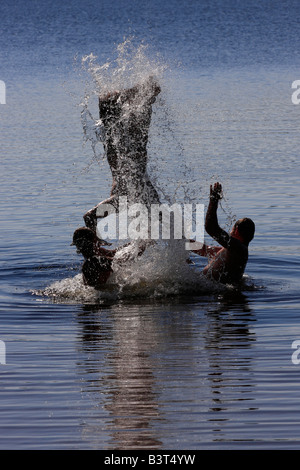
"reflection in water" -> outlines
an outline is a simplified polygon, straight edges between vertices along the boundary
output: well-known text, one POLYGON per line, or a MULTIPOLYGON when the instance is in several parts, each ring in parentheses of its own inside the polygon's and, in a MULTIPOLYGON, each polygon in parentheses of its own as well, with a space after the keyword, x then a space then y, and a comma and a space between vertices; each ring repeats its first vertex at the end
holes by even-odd
MULTIPOLYGON (((99 394, 97 399, 101 401, 104 395, 105 399, 102 405, 109 414, 105 420, 105 432, 110 435, 110 441, 108 447, 120 449, 150 449, 160 448, 162 443, 156 436, 153 421, 161 419, 157 400, 158 390, 153 373, 155 366, 151 354, 157 343, 157 336, 158 326, 153 318, 147 314, 146 306, 128 306, 121 304, 110 306, 105 317, 103 308, 94 311, 92 315, 88 312, 89 308, 85 308, 86 312, 80 319, 82 330, 82 346, 88 354, 87 361, 85 365, 86 370, 96 370, 90 366, 92 352, 95 360, 95 352, 100 351, 98 368, 99 380, 96 388, 99 394)), ((97 440, 97 433, 101 444, 102 431, 104 423, 99 421, 97 428, 93 422, 92 430, 85 429, 85 438, 97 440)), ((86 386, 88 392, 91 387, 91 382, 87 374, 86 386)), ((93 389, 95 392, 95 383, 93 379, 93 389)))
POLYGON ((113 446, 119 449, 149 448, 153 449, 161 446, 161 441, 156 437, 152 422, 160 417, 158 402, 159 390, 156 385, 154 374, 155 366, 151 353, 157 342, 157 326, 155 322, 143 315, 143 309, 137 314, 123 307, 122 309, 114 309, 113 313, 115 326, 114 331, 114 340, 115 348, 107 358, 112 374, 107 377, 108 397, 106 408, 110 411, 112 418, 109 427, 112 436, 113 446))
MULTIPOLYGON (((85 353, 86 362, 80 365, 80 374, 84 375, 83 393, 92 394, 97 409, 102 411, 97 421, 94 412, 83 426, 83 436, 98 448, 125 449, 153 449, 166 448, 169 435, 176 432, 178 422, 184 418, 187 424, 196 421, 196 426, 213 434, 212 441, 226 439, 226 425, 233 417, 232 411, 251 410, 247 402, 252 400, 252 364, 251 346, 255 339, 251 330, 251 323, 254 319, 245 296, 234 297, 223 297, 217 300, 186 299, 175 300, 169 310, 167 305, 121 303, 103 306, 86 307, 78 320, 80 327, 80 347, 85 353)), ((198 437, 190 435, 190 445, 198 437)))
POLYGON ((241 292, 231 296, 223 295, 219 304, 215 305, 206 312, 209 319, 207 327, 205 346, 208 351, 209 371, 208 375, 211 386, 211 396, 212 404, 209 411, 214 412, 214 416, 208 419, 215 425, 213 431, 219 435, 212 440, 217 441, 226 440, 226 424, 232 420, 232 408, 240 412, 253 409, 247 403, 255 399, 251 394, 253 387, 251 378, 252 364, 251 346, 255 339, 254 332, 250 329, 251 322, 255 321, 246 297, 241 292))

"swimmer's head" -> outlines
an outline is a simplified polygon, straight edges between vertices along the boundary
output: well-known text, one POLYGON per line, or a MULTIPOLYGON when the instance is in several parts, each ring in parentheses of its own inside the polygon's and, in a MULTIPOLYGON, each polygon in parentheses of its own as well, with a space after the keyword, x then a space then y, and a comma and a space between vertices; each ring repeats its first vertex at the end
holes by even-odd
POLYGON ((73 241, 70 245, 75 245, 77 249, 77 253, 81 253, 84 257, 88 258, 92 256, 93 256, 94 248, 93 250, 94 244, 95 236, 94 232, 90 229, 85 227, 83 227, 76 230, 75 231, 73 235, 73 241))
POLYGON ((241 241, 247 244, 249 244, 252 239, 253 239, 255 231, 255 225, 253 221, 251 219, 247 218, 242 218, 244 219, 239 219, 234 225, 230 234, 234 237, 241 239, 241 241))

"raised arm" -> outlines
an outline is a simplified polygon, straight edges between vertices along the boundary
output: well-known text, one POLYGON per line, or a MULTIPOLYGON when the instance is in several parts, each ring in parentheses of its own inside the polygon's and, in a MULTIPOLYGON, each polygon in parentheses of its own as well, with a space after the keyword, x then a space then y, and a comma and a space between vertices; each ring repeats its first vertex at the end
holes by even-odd
POLYGON ((218 205, 219 200, 222 198, 222 188, 221 184, 217 182, 212 186, 210 186, 210 199, 205 221, 205 228, 208 234, 213 238, 221 245, 226 248, 228 247, 228 243, 230 239, 229 234, 220 227, 218 223, 217 213, 218 205))

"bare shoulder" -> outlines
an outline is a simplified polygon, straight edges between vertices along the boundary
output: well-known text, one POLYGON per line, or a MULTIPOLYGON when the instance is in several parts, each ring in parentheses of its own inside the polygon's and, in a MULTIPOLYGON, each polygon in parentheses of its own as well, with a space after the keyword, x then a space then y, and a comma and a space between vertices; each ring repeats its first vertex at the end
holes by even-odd
POLYGON ((231 236, 230 235, 228 241, 227 245, 227 249, 231 252, 239 253, 239 254, 243 255, 247 255, 248 253, 248 246, 236 238, 231 236))

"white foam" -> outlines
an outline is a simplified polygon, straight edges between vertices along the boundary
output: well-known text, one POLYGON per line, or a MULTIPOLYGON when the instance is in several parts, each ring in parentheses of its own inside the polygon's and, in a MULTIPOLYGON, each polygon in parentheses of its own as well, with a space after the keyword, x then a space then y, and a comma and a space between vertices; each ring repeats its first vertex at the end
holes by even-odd
POLYGON ((105 300, 113 300, 130 298, 134 297, 152 299, 190 294, 196 295, 213 293, 222 290, 222 286, 208 280, 201 272, 200 267, 186 262, 190 254, 185 250, 183 240, 170 240, 149 246, 142 255, 138 256, 138 243, 125 250, 121 251, 119 257, 114 260, 113 267, 114 271, 107 283, 100 291, 91 287, 85 286, 81 274, 55 282, 39 293, 55 301, 62 301, 92 303, 98 303, 105 300), (130 253, 130 258, 121 263, 122 256, 130 253))
POLYGON ((83 57, 82 62, 83 67, 87 69, 93 80, 93 88, 92 93, 96 93, 97 96, 117 90, 121 90, 125 88, 130 88, 138 83, 141 83, 151 75, 160 78, 166 69, 166 64, 156 57, 150 57, 149 48, 146 44, 142 44, 136 45, 134 39, 130 37, 125 40, 116 47, 116 56, 111 58, 101 65, 97 61, 97 56, 92 53, 83 57))

